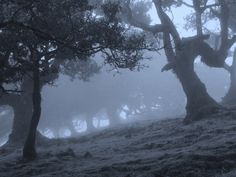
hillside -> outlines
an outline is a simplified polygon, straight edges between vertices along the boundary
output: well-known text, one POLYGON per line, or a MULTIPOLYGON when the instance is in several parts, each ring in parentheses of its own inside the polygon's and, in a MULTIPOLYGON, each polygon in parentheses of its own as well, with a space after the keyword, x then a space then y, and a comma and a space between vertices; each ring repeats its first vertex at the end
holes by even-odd
POLYGON ((57 177, 119 177, 225 177, 236 176, 236 152, 236 120, 229 116, 220 116, 188 125, 184 125, 181 119, 170 119, 159 121, 148 121, 132 123, 111 129, 104 130, 77 138, 60 140, 53 140, 46 144, 42 145, 38 148, 39 152, 39 158, 33 162, 28 163, 21 161, 21 150, 0 149, 0 176, 3 177, 57 177))

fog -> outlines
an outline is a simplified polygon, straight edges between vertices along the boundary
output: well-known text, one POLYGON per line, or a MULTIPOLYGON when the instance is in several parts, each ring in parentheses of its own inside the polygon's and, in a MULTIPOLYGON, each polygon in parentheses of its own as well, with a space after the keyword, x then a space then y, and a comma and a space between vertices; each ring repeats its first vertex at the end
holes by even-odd
MULTIPOLYGON (((185 113, 186 98, 178 81, 172 72, 161 72, 161 68, 166 64, 166 60, 163 54, 147 53, 146 55, 153 59, 143 61, 142 64, 144 67, 138 71, 132 71, 125 69, 116 69, 109 66, 102 67, 98 74, 96 74, 87 81, 83 81, 78 79, 73 79, 66 75, 60 74, 58 79, 51 85, 47 85, 43 88, 42 95, 42 117, 39 125, 39 129, 42 134, 50 138, 58 138, 75 136, 97 130, 102 129, 132 121, 136 121, 152 119, 162 119, 180 117, 184 117, 185 113), (89 129, 87 124, 90 120, 93 126, 89 129)), ((229 77, 227 72, 223 69, 215 69, 206 66, 199 61, 195 61, 195 70, 201 79, 206 85, 208 91, 211 96, 220 102, 227 91, 229 86, 229 77)), ((11 130, 13 119, 13 111, 9 108, 6 112, 3 108, 1 112, 1 122, 3 122, 1 130, 5 130, 1 134, 1 142, 6 142, 11 130)), ((103 65, 103 61, 101 56, 95 56, 93 60, 99 65, 103 65)))
MULTIPOLYGON (((118 69, 114 71, 111 67, 107 66, 102 68, 100 72, 86 82, 78 80, 72 80, 67 76, 61 74, 53 87, 47 86, 43 88, 42 120, 39 126, 42 133, 50 132, 52 137, 60 137, 72 135, 77 132, 81 132, 86 131, 87 127, 86 120, 91 119, 95 128, 100 128, 136 120, 145 119, 162 119, 174 117, 184 117, 185 111, 186 100, 180 84, 172 72, 167 73, 161 72, 161 68, 165 65, 166 61, 162 54, 147 54, 154 59, 142 63, 146 66, 139 71, 133 71, 118 69), (59 131, 65 131, 67 135, 60 134, 59 131)), ((196 62, 195 67, 199 76, 206 85, 210 95, 218 101, 220 101, 227 91, 229 86, 229 77, 226 71, 217 69, 210 68, 199 62, 196 62)))
POLYGON ((0 176, 36 177, 38 175, 67 177, 72 176, 84 176, 105 177, 110 176, 123 177, 181 177, 185 176, 194 177, 229 177, 236 174, 235 144, 236 116, 236 42, 235 13, 236 5, 229 0, 215 1, 216 0, 168 1, 156 0, 144 1, 140 0, 124 1, 111 0, 107 1, 75 1, 67 0, 61 4, 53 1, 45 2, 32 2, 24 6, 13 1, 0 5, 0 176))
MULTIPOLYGON (((110 125, 114 125, 120 122, 132 121, 136 119, 145 119, 144 117, 150 118, 154 117, 160 119, 164 117, 172 117, 176 115, 180 115, 184 113, 184 108, 185 100, 183 94, 178 94, 182 91, 180 85, 172 74, 161 73, 161 67, 165 64, 165 60, 159 55, 149 54, 159 58, 155 60, 145 61, 145 67, 139 71, 117 70, 113 70, 108 66, 103 68, 100 73, 89 79, 89 82, 85 82, 77 80, 71 81, 68 77, 61 75, 56 83, 58 87, 45 87, 43 93, 43 107, 44 109, 40 128, 44 129, 44 125, 51 125, 56 129, 62 128, 71 130, 70 123, 74 121, 78 124, 84 124, 83 121, 87 119, 93 119, 93 125, 97 128, 97 121, 101 119, 101 127, 110 125), (55 119, 58 126, 54 125, 55 119), (144 114, 150 114, 148 116, 144 114), (174 101, 169 101, 171 99, 174 101)), ((87 129, 82 126, 81 129, 87 129)))
MULTIPOLYGON (((95 55, 92 60, 100 67, 100 71, 85 81, 69 76, 64 73, 60 73, 59 76, 53 84, 44 86, 42 90, 42 113, 40 123, 38 128, 42 134, 50 138, 66 137, 75 136, 80 133, 88 132, 122 123, 147 119, 162 119, 174 117, 184 117, 185 113, 186 98, 180 84, 175 75, 171 72, 161 72, 161 68, 167 63, 165 54, 163 49, 157 53, 148 52, 144 55, 151 59, 140 62, 143 68, 132 71, 125 69, 121 69, 112 67, 108 65, 104 65, 103 57, 99 54, 95 55)), ((229 75, 224 69, 212 68, 204 65, 199 59, 195 61, 195 70, 201 80, 206 86, 209 93, 216 101, 220 102, 222 98, 226 93, 229 88, 229 75)), ((196 32, 194 28, 186 29, 186 16, 194 12, 190 7, 185 6, 180 8, 172 8, 167 13, 172 19, 175 24, 178 31, 182 37, 193 36, 196 32)), ((0 118, 3 123, 1 130, 5 130, 0 135, 0 142, 7 142, 7 137, 11 131, 12 124, 14 117, 14 112, 8 105, 1 108, 0 118)), ((148 12, 151 19, 151 24, 161 23, 156 11, 154 4, 148 12)), ((219 24, 217 20, 213 19, 208 21, 204 26, 206 28, 217 33, 219 24)), ((231 55, 228 60, 228 63, 232 63, 231 55)))

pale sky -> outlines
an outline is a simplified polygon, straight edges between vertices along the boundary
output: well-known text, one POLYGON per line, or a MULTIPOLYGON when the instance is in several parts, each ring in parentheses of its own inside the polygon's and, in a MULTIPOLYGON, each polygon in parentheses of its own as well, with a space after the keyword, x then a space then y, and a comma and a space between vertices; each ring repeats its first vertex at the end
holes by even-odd
MULTIPOLYGON (((177 27, 178 32, 180 33, 181 37, 184 37, 196 35, 196 31, 192 29, 187 29, 189 30, 184 29, 185 21, 185 17, 193 11, 191 8, 184 6, 183 6, 179 8, 172 8, 172 13, 173 14, 169 13, 168 14, 174 22, 177 27)), ((209 22, 208 22, 206 26, 209 29, 215 31, 219 31, 219 22, 213 20, 209 22)), ((153 6, 154 7, 150 10, 150 14, 151 16, 153 21, 152 24, 155 24, 160 23, 159 19, 157 15, 155 7, 153 6)))

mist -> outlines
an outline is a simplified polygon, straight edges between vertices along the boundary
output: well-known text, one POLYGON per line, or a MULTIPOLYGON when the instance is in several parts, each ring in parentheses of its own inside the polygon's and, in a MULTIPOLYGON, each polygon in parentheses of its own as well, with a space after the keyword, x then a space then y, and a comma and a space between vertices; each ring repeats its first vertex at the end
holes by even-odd
POLYGON ((0 1, 0 74, 0 177, 15 176, 23 177, 50 176, 84 176, 105 177, 109 176, 126 177, 184 177, 230 177, 236 174, 235 146, 236 86, 236 50, 235 3, 227 0, 218 1, 212 0, 171 1, 156 0, 144 1, 140 0, 122 1, 111 0, 107 1, 76 1, 72 0, 57 2, 51 1, 26 2, 0 1))

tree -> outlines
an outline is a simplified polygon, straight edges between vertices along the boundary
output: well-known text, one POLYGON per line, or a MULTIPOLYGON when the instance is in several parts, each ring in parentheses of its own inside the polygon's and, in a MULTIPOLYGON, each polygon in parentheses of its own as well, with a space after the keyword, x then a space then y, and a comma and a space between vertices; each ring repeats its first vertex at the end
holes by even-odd
POLYGON ((30 78, 25 77, 23 80, 21 89, 25 91, 21 93, 12 93, 4 94, 1 98, 0 100, 1 106, 8 105, 12 107, 13 108, 14 116, 11 135, 9 135, 7 145, 14 145, 15 147, 20 146, 22 146, 25 140, 27 134, 26 127, 28 127, 30 121, 30 117, 32 112, 32 106, 31 97, 30 93, 32 92, 32 82, 30 78))
MULTIPOLYGON (((236 93, 235 95, 236 87, 236 48, 235 48, 233 53, 232 64, 231 66, 226 68, 230 75, 230 84, 229 89, 227 93, 223 99, 223 101, 222 99, 223 104, 231 105, 235 105, 236 103, 236 93)), ((229 27, 232 31, 232 33, 236 34, 236 20, 235 22, 236 16, 236 12, 235 14, 236 8, 236 3, 232 3, 232 1, 227 1, 229 9, 230 16, 229 19, 229 24, 228 22, 229 27)))
POLYGON ((23 76, 27 76, 32 79, 32 116, 28 133, 23 151, 23 157, 27 159, 34 159, 36 156, 35 143, 37 128, 40 119, 41 111, 41 91, 43 84, 42 78, 53 73, 59 68, 53 66, 58 64, 57 60, 66 60, 74 58, 87 60, 92 55, 99 52, 103 52, 106 56, 107 63, 111 63, 116 67, 134 68, 142 57, 140 50, 147 48, 143 35, 137 32, 133 33, 120 23, 118 22, 116 14, 119 10, 119 5, 110 3, 102 5, 104 13, 103 17, 96 17, 93 13, 93 7, 86 1, 76 1, 72 0, 61 3, 53 1, 35 1, 17 3, 13 1, 10 7, 17 7, 13 12, 11 19, 6 18, 3 22, 8 24, 2 30, 1 35, 11 34, 10 38, 6 41, 9 43, 12 39, 11 45, 13 46, 6 60, 13 60, 15 64, 20 70, 23 76))
MULTIPOLYGON (((31 98, 32 90, 32 79, 26 75, 23 77, 21 87, 22 93, 11 93, 5 94, 1 97, 0 101, 1 105, 8 105, 12 107, 14 111, 14 117, 13 122, 12 131, 6 144, 12 146, 16 147, 16 146, 20 147, 24 144, 27 133, 26 129, 29 125, 32 113, 32 102, 31 98)), ((55 73, 48 75, 42 76, 42 89, 46 85, 54 82, 58 77, 59 73, 65 74, 69 76, 73 79, 80 79, 86 81, 88 80, 88 78, 99 72, 100 69, 95 62, 91 62, 91 60, 56 60, 54 64, 55 73)), ((37 139, 39 143, 42 143, 47 139, 37 131, 37 139)))
MULTIPOLYGON (((222 15, 220 6, 222 5, 217 1, 210 2, 206 1, 204 2, 205 4, 205 9, 201 6, 198 13, 199 25, 200 23, 199 27, 201 31, 201 27, 205 31, 211 35, 211 37, 208 41, 216 51, 218 49, 222 42, 222 36, 228 36, 226 35, 232 36, 235 32, 236 29, 235 24, 235 12, 236 6, 235 2, 234 2, 230 0, 225 0, 224 2, 226 7, 224 8, 228 9, 228 12, 222 15), (217 18, 220 23, 221 23, 221 32, 217 32, 219 31, 215 29, 214 30, 210 29, 203 25, 212 20, 216 20, 217 18), (223 30, 223 26, 227 27, 232 30, 231 31, 223 30), (225 33, 222 32, 225 31, 225 33)), ((227 93, 223 98, 222 103, 226 105, 234 105, 236 100, 236 98, 234 90, 236 89, 235 79, 234 72, 235 74, 235 69, 234 54, 232 54, 233 61, 231 66, 230 66, 225 62, 223 66, 221 65, 211 65, 209 66, 216 67, 221 67, 223 68, 229 73, 230 77, 230 85, 229 89, 227 93)), ((196 19, 194 13, 187 15, 187 22, 186 27, 196 29, 197 27, 194 21, 196 19)), ((178 3, 189 7, 195 9, 194 4, 187 4, 186 2, 180 1, 178 3)), ((203 2, 199 1, 200 2, 196 1, 195 4, 196 6, 196 2, 200 3, 200 7, 203 2)), ((213 61, 212 59, 212 63, 217 61, 218 60, 213 61)), ((228 49, 229 50, 230 46, 228 49)))
MULTIPOLYGON (((204 63, 212 67, 224 67, 225 62, 229 48, 233 45, 236 40, 236 36, 229 38, 228 27, 229 12, 227 3, 223 0, 218 3, 209 5, 207 1, 193 0, 191 5, 183 1, 177 1, 173 0, 171 1, 153 0, 156 10, 161 22, 160 24, 152 25, 147 25, 136 19, 132 12, 132 8, 126 8, 127 18, 130 24, 137 27, 154 34, 163 33, 163 38, 164 48, 168 63, 163 69, 163 71, 172 70, 180 81, 187 98, 186 115, 185 122, 189 122, 203 118, 208 115, 216 113, 223 108, 212 98, 208 95, 205 85, 200 80, 194 71, 194 61, 197 56, 201 56, 204 63), (175 5, 180 5, 183 4, 192 7, 195 13, 195 18, 194 22, 197 30, 197 35, 192 37, 185 38, 181 38, 174 24, 165 11, 166 8, 175 5), (221 23, 221 44, 219 49, 214 50, 206 41, 210 36, 207 34, 203 34, 202 13, 211 8, 219 8, 220 12, 218 17, 221 23)), ((128 1, 126 7, 130 7, 130 1, 128 1)))
MULTIPOLYGON (((210 32, 212 39, 209 41, 212 45, 215 50, 217 50, 221 46, 222 40, 220 39, 225 39, 223 40, 227 41, 228 36, 233 36, 233 33, 234 35, 236 29, 235 24, 235 12, 236 6, 235 2, 229 0, 225 0, 225 1, 219 3, 218 1, 212 2, 214 4, 209 4, 207 0, 205 3, 208 9, 201 12, 200 13, 201 9, 199 11, 199 18, 198 18, 201 23, 200 28, 209 21, 212 20, 218 19, 220 21, 221 25, 221 30, 220 32, 216 31, 212 31, 208 29, 205 27, 205 31, 209 33, 210 32), (225 10, 221 11, 223 6, 224 6, 225 10), (227 28, 231 29, 231 33, 228 29, 227 28)), ((236 89, 235 72, 236 63, 234 62, 235 58, 235 54, 232 54, 233 61, 231 66, 230 66, 225 62, 223 66, 221 65, 211 65, 209 66, 216 67, 220 67, 224 68, 228 73, 229 71, 230 79, 230 85, 229 89, 227 93, 223 98, 222 103, 226 105, 234 105, 236 100, 235 89, 236 89)), ((191 13, 188 17, 187 26, 192 28, 196 28, 196 24, 195 26, 193 22, 195 15, 191 13)), ((228 51, 232 45, 232 43, 227 47, 226 41, 225 43, 226 47, 225 52, 229 52, 228 51)), ((194 5, 188 4, 186 5, 191 8, 195 8, 194 5)), ((217 62, 217 60, 212 60, 212 62, 217 62)), ((233 40, 236 37, 232 37, 233 40)))

